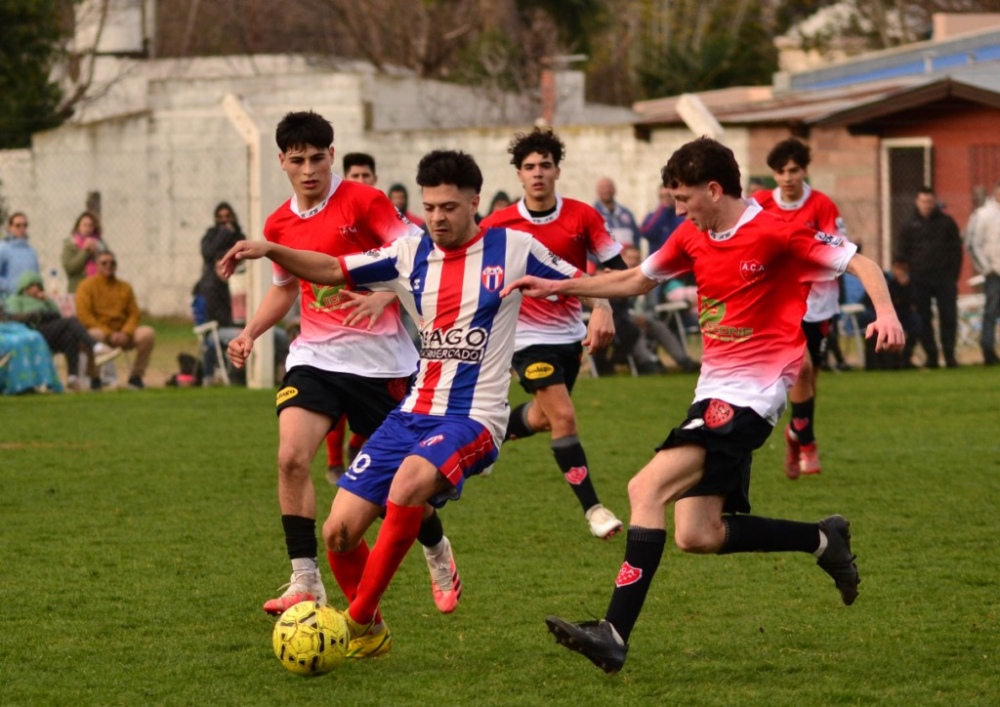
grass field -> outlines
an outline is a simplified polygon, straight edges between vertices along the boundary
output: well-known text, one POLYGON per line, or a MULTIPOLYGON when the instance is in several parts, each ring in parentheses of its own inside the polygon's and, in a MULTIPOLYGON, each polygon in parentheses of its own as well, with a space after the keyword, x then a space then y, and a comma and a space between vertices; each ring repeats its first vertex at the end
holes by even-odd
MULTIPOLYGON (((603 543, 590 538, 572 495, 556 470, 544 436, 508 444, 491 478, 471 480, 462 499, 442 512, 466 586, 462 603, 452 616, 434 610, 422 555, 411 552, 382 602, 396 641, 391 655, 309 680, 283 671, 270 650, 271 621, 259 608, 288 575, 275 494, 273 393, 240 389, 160 390, 0 399, 0 704, 7 705, 431 705, 722 705, 933 704, 994 705, 1000 703, 1000 570, 997 517, 1000 506, 1000 370, 970 367, 932 372, 824 374, 818 420, 825 472, 790 483, 781 472, 781 438, 776 433, 756 457, 752 497, 757 514, 813 520, 838 511, 851 518, 863 584, 855 606, 843 607, 831 581, 807 555, 685 556, 669 545, 633 639, 625 671, 610 677, 554 643, 541 621, 548 612, 579 620, 603 615, 625 546, 622 536, 603 543)), ((673 375, 659 378, 582 380, 575 395, 584 440, 602 501, 626 517, 626 482, 687 408, 695 378, 673 375)), ((333 496, 318 458, 313 472, 323 510, 333 496)))

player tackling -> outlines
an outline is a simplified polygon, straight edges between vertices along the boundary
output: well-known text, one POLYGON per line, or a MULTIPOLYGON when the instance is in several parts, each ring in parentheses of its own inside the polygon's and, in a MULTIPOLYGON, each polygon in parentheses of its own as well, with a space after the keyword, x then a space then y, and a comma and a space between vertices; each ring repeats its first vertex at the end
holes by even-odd
POLYGON ((511 282, 503 291, 537 298, 556 296, 626 297, 644 294, 666 279, 691 271, 697 280, 704 351, 701 373, 687 418, 669 433, 650 461, 628 484, 631 513, 624 559, 604 619, 576 624, 552 615, 545 621, 559 643, 584 655, 605 672, 617 672, 625 663, 629 639, 662 556, 667 536, 664 510, 674 503, 674 541, 682 551, 703 554, 794 551, 812 554, 832 578, 844 604, 851 605, 857 597, 860 580, 851 547, 848 520, 837 514, 815 523, 752 516, 750 512, 749 487, 752 452, 765 442, 784 409, 787 391, 797 375, 805 347, 801 323, 806 307, 806 283, 831 279, 848 270, 860 279, 875 306, 876 319, 866 330, 878 349, 899 350, 905 341, 880 268, 844 239, 786 222, 764 212, 756 202, 742 200, 739 168, 730 149, 707 137, 681 146, 662 170, 662 181, 675 197, 678 213, 688 217, 662 247, 637 267, 585 279, 550 281, 530 277, 511 282))
POLYGON ((500 298, 503 282, 527 274, 549 278, 575 277, 583 274, 557 257, 526 233, 499 228, 480 231, 475 222, 483 176, 472 157, 461 152, 435 151, 422 158, 417 171, 429 236, 400 238, 376 250, 334 258, 327 254, 287 248, 270 242, 240 242, 225 256, 224 265, 230 273, 239 260, 269 257, 281 270, 321 286, 362 285, 393 292, 419 313, 421 344, 419 369, 411 392, 370 438, 340 480, 324 530, 332 570, 349 605, 344 614, 353 640, 348 654, 378 655, 388 636, 378 605, 399 565, 416 538, 426 502, 459 498, 465 478, 479 474, 495 461, 507 425, 509 376, 520 296, 500 298), (363 535, 384 507, 385 517, 370 553, 363 535))

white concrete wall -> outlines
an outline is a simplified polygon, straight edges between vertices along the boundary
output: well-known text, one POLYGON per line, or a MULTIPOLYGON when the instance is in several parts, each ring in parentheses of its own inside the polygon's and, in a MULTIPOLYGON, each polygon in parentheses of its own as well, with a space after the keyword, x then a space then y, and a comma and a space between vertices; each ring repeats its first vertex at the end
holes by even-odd
MULTIPOLYGON (((343 153, 362 150, 376 156, 381 189, 400 181, 409 189, 411 210, 419 212, 419 194, 414 179, 417 162, 429 150, 441 148, 461 149, 474 155, 484 172, 483 209, 500 188, 515 198, 521 191, 506 148, 515 132, 531 130, 531 124, 476 126, 476 109, 486 123, 498 118, 488 107, 467 107, 470 127, 406 129, 386 126, 419 124, 413 113, 427 109, 426 99, 418 97, 413 79, 374 77, 364 72, 332 73, 295 58, 263 58, 260 66, 237 59, 152 63, 144 78, 134 76, 108 99, 120 112, 113 118, 109 106, 93 105, 88 113, 101 119, 75 122, 35 136, 32 150, 0 152, 0 181, 9 208, 28 212, 32 237, 45 269, 58 266, 62 243, 85 204, 88 192, 101 192, 104 238, 119 257, 119 275, 134 285, 142 307, 154 315, 189 315, 190 290, 200 274, 199 243, 218 201, 230 201, 245 229, 249 229, 248 150, 220 107, 227 91, 243 97, 263 135, 262 211, 264 217, 292 194, 284 174, 279 168, 272 130, 284 114, 290 110, 314 109, 333 122, 335 130, 336 168, 343 153), (378 124, 388 129, 365 131, 366 101, 378 124)), ((674 149, 694 137, 687 129, 655 130, 650 142, 636 140, 626 110, 599 111, 601 124, 556 126, 567 148, 559 190, 565 196, 593 202, 595 180, 607 175, 617 182, 619 199, 640 219, 655 206, 660 169, 674 149)), ((434 111, 421 118, 423 126, 435 124, 430 118, 464 98, 460 88, 434 84, 434 111)), ((726 138, 743 162, 747 149, 745 132, 731 131, 726 138)))

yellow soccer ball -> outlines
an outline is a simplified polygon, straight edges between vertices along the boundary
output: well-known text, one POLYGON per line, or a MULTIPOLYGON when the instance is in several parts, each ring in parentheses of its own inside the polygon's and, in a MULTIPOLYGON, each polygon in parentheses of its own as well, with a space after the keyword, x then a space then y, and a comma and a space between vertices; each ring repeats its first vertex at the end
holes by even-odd
POLYGON ((283 666, 293 673, 304 676, 325 674, 338 666, 345 658, 349 640, 348 629, 342 614, 327 606, 320 606, 311 600, 293 605, 280 616, 273 630, 272 641, 275 654, 283 666))

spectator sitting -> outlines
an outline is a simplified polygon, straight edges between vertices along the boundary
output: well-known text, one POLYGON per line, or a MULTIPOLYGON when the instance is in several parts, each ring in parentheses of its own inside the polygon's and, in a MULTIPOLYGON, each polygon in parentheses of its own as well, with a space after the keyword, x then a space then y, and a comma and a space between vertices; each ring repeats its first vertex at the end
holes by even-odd
POLYGON ((405 217, 408 221, 421 228, 424 228, 424 220, 412 213, 408 211, 408 193, 406 189, 402 184, 396 183, 391 186, 387 192, 387 196, 399 213, 405 217))
POLYGON ((64 354, 67 363, 68 387, 78 389, 79 353, 85 353, 87 364, 87 375, 92 379, 98 376, 97 368, 114 359, 122 353, 122 349, 109 347, 95 339, 77 317, 62 317, 57 303, 46 296, 41 276, 36 272, 26 272, 21 275, 16 293, 5 301, 5 310, 10 319, 21 322, 41 333, 52 352, 64 354))
MULTIPOLYGON (((129 388, 144 389, 143 376, 149 363, 155 340, 155 333, 152 327, 139 325, 140 311, 133 289, 128 283, 116 277, 117 260, 111 251, 102 251, 97 260, 98 273, 80 283, 75 296, 77 316, 94 338, 111 346, 127 350, 136 349, 137 355, 128 379, 129 388)), ((91 378, 91 389, 100 388, 101 382, 99 378, 91 378)))
MULTIPOLYGON (((874 342, 866 340, 866 369, 905 369, 916 368, 911 359, 916 344, 921 336, 922 320, 917 310, 914 288, 910 279, 908 264, 905 259, 898 257, 893 260, 890 271, 885 273, 890 296, 898 318, 904 330, 906 338, 903 350, 899 353, 875 352, 874 342)), ((869 298, 865 296, 863 300, 866 310, 859 318, 859 326, 864 328, 875 319, 874 309, 869 298)))
MULTIPOLYGON (((205 273, 195 286, 193 292, 195 300, 193 305, 195 325, 215 320, 219 327, 218 332, 220 347, 224 352, 230 341, 237 337, 242 329, 234 320, 232 312, 232 303, 228 280, 222 275, 221 262, 226 250, 219 252, 214 260, 213 269, 205 273)), ((216 369, 220 364, 214 345, 206 339, 202 353, 202 368, 204 380, 208 384, 215 379, 216 369)), ((287 332, 280 327, 273 327, 275 354, 275 365, 284 360, 288 352, 289 341, 287 332)), ((247 384, 245 368, 237 369, 224 360, 220 365, 226 365, 226 370, 231 381, 243 385, 247 384)))
POLYGON ((42 335, 19 322, 0 322, 0 393, 7 395, 34 392, 62 392, 62 386, 55 369, 51 353, 42 335))
POLYGON ((21 212, 15 212, 8 218, 7 227, 7 234, 0 246, 0 300, 15 293, 17 289, 17 285, 22 274, 29 271, 40 272, 38 254, 28 240, 28 221, 26 215, 21 212))
MULTIPOLYGON (((640 330, 642 335, 638 343, 648 350, 660 345, 684 372, 696 372, 700 370, 700 364, 689 357, 678 336, 684 336, 684 332, 675 333, 664 321, 657 317, 651 301, 647 298, 632 298, 629 303, 631 320, 640 330)), ((639 266, 641 262, 641 255, 637 247, 625 247, 622 252, 623 259, 630 268, 639 266)))
POLYGON ((97 274, 98 270, 96 262, 97 255, 106 249, 102 239, 100 224, 96 216, 90 212, 83 212, 77 219, 70 237, 64 241, 62 256, 62 263, 67 275, 69 293, 75 293, 78 286, 83 279, 97 274))

